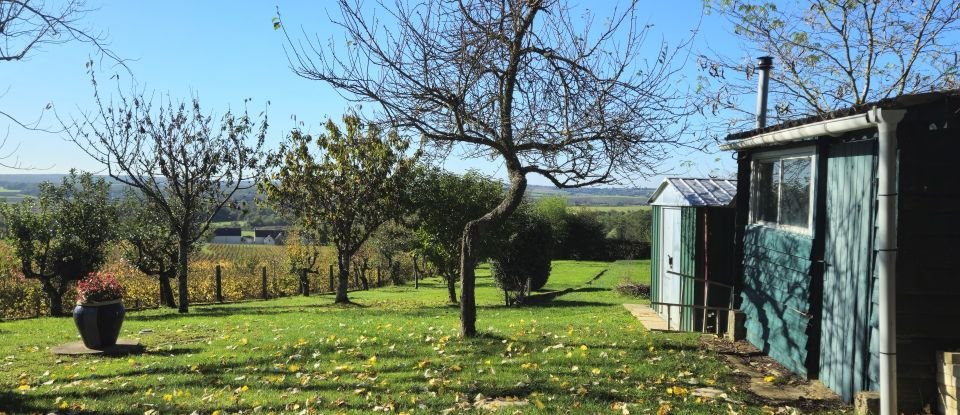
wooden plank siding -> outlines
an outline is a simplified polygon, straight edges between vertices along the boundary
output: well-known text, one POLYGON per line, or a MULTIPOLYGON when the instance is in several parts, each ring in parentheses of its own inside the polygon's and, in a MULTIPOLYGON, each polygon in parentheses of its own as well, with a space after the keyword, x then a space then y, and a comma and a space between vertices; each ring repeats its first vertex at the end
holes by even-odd
MULTIPOLYGON (((704 232, 703 251, 700 255, 703 266, 704 279, 733 286, 738 285, 739 280, 736 263, 740 261, 736 253, 735 230, 735 210, 727 207, 710 207, 703 210, 704 232)), ((731 292, 718 286, 712 286, 709 293, 708 306, 726 307, 730 306, 731 292)), ((717 317, 716 321, 723 331, 727 326, 727 313, 721 312, 717 317)))
POLYGON ((879 387, 878 369, 877 351, 878 329, 877 322, 878 306, 872 301, 876 285, 874 243, 876 219, 875 213, 876 199, 876 140, 835 143, 829 146, 826 174, 825 209, 825 239, 820 341, 819 378, 827 386, 840 394, 844 401, 851 402, 858 391, 875 390, 879 387))
MULTIPOLYGON (((651 239, 651 259, 650 270, 651 274, 650 281, 650 301, 659 301, 659 291, 661 272, 660 266, 661 246, 660 248, 661 239, 660 235, 661 229, 661 206, 652 206, 651 221, 652 228, 651 239)), ((655 306, 654 310, 659 312, 659 308, 655 306)))
MULTIPOLYGON (((899 247, 897 267, 897 363, 900 404, 902 409, 917 410, 928 404, 936 401, 935 370, 935 351, 960 348, 960 255, 956 253, 960 240, 960 180, 960 133, 955 129, 938 129, 931 132, 928 121, 920 121, 912 124, 902 125, 898 132, 900 150, 899 165, 898 241, 899 247)), ((958 125, 960 121, 955 118, 949 121, 949 125, 958 125)))
POLYGON ((780 362, 792 371, 802 376, 807 376, 806 362, 809 321, 807 314, 810 309, 809 300, 812 238, 806 236, 761 226, 748 226, 744 233, 743 285, 740 308, 746 317, 747 340, 762 351, 780 362))
MULTIPOLYGON (((703 229, 698 217, 701 208, 691 207, 682 207, 681 212, 681 244, 680 273, 686 276, 691 276, 697 278, 702 278, 702 272, 699 271, 698 242, 700 235, 699 229, 703 229)), ((701 302, 697 302, 697 292, 702 290, 702 283, 684 277, 681 281, 681 304, 689 305, 702 304, 702 296, 700 298, 701 302)), ((683 307, 681 314, 681 330, 688 331, 694 330, 698 321, 694 316, 700 314, 691 308, 683 307)))

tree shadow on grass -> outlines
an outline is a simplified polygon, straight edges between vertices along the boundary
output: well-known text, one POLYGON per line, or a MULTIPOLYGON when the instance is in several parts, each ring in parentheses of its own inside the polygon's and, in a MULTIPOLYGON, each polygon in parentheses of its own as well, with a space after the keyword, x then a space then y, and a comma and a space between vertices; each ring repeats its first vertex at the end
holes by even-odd
POLYGON ((346 303, 339 303, 296 305, 273 305, 238 307, 226 306, 207 306, 195 309, 188 313, 171 312, 162 314, 140 314, 132 313, 127 315, 125 320, 143 322, 206 317, 222 317, 240 315, 259 315, 264 316, 286 314, 292 311, 304 311, 312 309, 325 309, 336 310, 363 309, 371 306, 350 301, 352 302, 346 303))
POLYGON ((554 300, 538 303, 526 303, 519 306, 509 307, 501 304, 497 305, 485 305, 476 307, 479 309, 496 310, 511 309, 538 308, 557 308, 580 307, 604 307, 611 306, 611 303, 590 301, 570 300, 554 299, 554 300))

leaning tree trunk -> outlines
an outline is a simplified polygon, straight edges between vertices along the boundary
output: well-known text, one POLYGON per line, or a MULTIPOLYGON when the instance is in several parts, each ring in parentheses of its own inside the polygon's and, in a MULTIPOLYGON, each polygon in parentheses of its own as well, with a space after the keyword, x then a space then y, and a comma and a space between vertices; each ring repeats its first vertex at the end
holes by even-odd
POLYGON ((342 250, 338 250, 338 280, 337 291, 335 299, 335 303, 350 303, 347 293, 347 287, 349 283, 350 260, 350 256, 342 250))
POLYGON ((161 300, 162 305, 172 308, 178 307, 174 298, 173 291, 170 282, 170 273, 161 267, 160 272, 158 276, 161 300))
POLYGON ((62 293, 52 283, 49 278, 43 278, 42 283, 43 291, 47 294, 49 302, 49 309, 50 315, 55 317, 64 316, 62 297, 62 293))
POLYGON ((178 283, 179 305, 178 311, 181 313, 187 313, 189 310, 188 287, 187 282, 188 266, 189 244, 180 241, 178 249, 178 260, 177 269, 178 283))
POLYGON ((495 208, 481 217, 466 223, 461 242, 461 262, 460 266, 461 288, 461 337, 473 337, 477 336, 476 325, 475 282, 475 268, 477 260, 476 251, 484 232, 491 227, 500 224, 514 212, 521 202, 526 188, 527 181, 519 166, 519 161, 508 159, 507 164, 511 186, 505 199, 495 208))

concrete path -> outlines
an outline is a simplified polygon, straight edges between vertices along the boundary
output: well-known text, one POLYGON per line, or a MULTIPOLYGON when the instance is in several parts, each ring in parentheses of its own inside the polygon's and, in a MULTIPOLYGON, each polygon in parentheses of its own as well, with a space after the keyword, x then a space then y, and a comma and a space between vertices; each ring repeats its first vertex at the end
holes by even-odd
POLYGON ((641 322, 641 324, 649 330, 664 331, 668 331, 667 322, 648 305, 642 304, 624 304, 624 307, 641 322))

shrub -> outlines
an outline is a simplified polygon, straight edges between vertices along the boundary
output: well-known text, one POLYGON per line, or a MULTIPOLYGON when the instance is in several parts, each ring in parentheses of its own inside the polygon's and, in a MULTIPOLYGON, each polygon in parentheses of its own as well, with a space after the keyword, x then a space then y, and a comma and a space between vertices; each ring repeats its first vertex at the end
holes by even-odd
POLYGON ((650 298, 650 286, 646 284, 642 284, 628 281, 620 282, 616 287, 616 291, 621 294, 631 296, 643 298, 648 299, 650 298))
POLYGON ((551 269, 551 262, 553 251, 551 229, 550 223, 541 217, 533 214, 526 209, 519 209, 505 227, 504 237, 491 262, 491 273, 498 287, 504 290, 506 305, 522 303, 530 291, 541 289, 547 282, 551 269))

